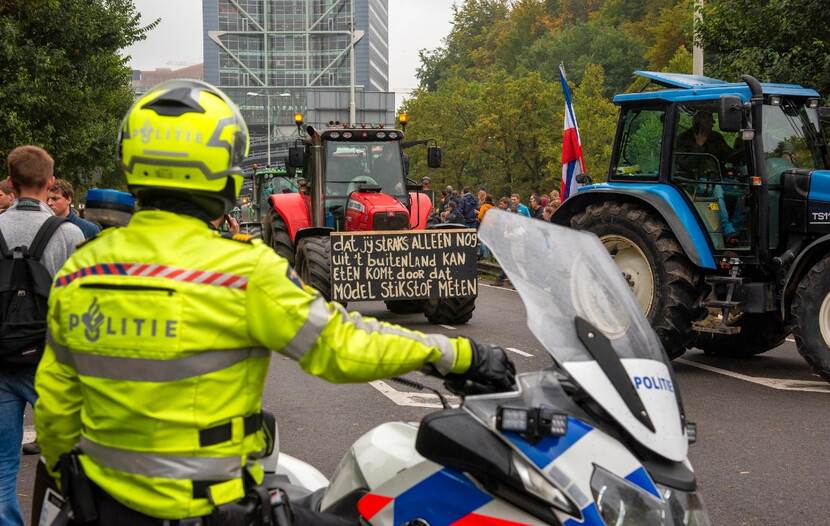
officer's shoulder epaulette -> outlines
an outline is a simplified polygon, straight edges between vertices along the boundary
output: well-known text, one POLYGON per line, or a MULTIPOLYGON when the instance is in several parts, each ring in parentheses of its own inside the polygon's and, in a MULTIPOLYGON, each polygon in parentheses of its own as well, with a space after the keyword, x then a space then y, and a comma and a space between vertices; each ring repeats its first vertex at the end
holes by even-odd
POLYGON ((76 246, 76 250, 104 237, 110 234, 120 227, 118 226, 114 226, 101 230, 93 236, 83 241, 76 246))
POLYGON ((224 232, 220 234, 223 238, 243 243, 249 244, 253 244, 254 237, 252 235, 240 233, 235 235, 228 232, 224 232))

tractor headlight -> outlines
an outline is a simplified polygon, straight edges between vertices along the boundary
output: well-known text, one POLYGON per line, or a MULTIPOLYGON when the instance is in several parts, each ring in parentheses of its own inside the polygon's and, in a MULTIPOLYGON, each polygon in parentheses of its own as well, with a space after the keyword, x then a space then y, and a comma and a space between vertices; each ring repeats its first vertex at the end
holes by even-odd
POLYGON ((657 488, 661 495, 662 499, 598 466, 596 466, 591 479, 591 489, 598 511, 608 526, 637 526, 646 524, 656 526, 712 526, 699 495, 695 493, 690 493, 658 485, 657 488))

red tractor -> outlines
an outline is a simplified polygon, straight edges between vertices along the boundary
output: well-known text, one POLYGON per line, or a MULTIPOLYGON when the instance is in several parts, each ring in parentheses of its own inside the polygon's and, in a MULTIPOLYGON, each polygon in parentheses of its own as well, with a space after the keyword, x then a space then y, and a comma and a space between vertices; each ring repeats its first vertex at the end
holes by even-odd
MULTIPOLYGON (((428 224, 433 213, 431 198, 413 181, 407 179, 408 163, 402 149, 417 144, 428 144, 428 167, 437 169, 441 164, 441 149, 427 141, 403 142, 404 132, 399 129, 387 129, 380 126, 353 126, 330 123, 329 127, 321 131, 307 125, 305 137, 289 150, 288 166, 301 169, 306 183, 299 193, 270 194, 262 215, 264 241, 293 265, 304 282, 319 290, 328 300, 347 301, 333 293, 331 268, 332 246, 330 235, 334 232, 367 232, 393 235, 391 231, 402 231, 402 235, 427 229, 457 229, 459 225, 428 224)), ((440 297, 409 294, 392 298, 375 296, 370 299, 382 299, 391 312, 402 314, 423 312, 429 321, 436 324, 463 324, 470 319, 475 306, 477 287, 473 286, 440 297)), ((303 125, 298 115, 298 128, 303 125)))

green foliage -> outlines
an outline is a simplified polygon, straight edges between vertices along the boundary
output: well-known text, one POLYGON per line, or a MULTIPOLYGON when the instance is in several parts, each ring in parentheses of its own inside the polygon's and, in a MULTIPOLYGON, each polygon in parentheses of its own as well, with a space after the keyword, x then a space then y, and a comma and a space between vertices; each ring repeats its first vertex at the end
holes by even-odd
POLYGON ((100 176, 102 185, 123 185, 115 157, 115 141, 120 120, 134 99, 130 87, 131 71, 120 51, 143 37, 156 23, 144 27, 131 0, 7 0, 0 3, 0 71, 4 72, 0 86, 0 156, 5 157, 11 149, 22 144, 37 144, 47 149, 56 159, 56 174, 85 188, 93 176, 100 176))
POLYGON ((537 40, 531 48, 527 57, 522 63, 527 67, 546 65, 545 72, 550 79, 558 79, 557 65, 561 62, 565 64, 574 82, 581 82, 583 72, 588 64, 600 64, 608 74, 609 80, 603 94, 608 97, 623 90, 630 83, 633 71, 645 66, 643 57, 644 47, 640 41, 627 35, 615 28, 600 21, 593 21, 565 27, 557 31, 548 33, 537 40))
MULTIPOLYGON (((617 107, 604 95, 605 79, 605 73, 602 67, 596 64, 588 64, 585 68, 581 84, 573 91, 574 111, 577 116, 587 171, 597 182, 606 180, 613 146, 613 137, 619 112, 617 107)), ((557 164, 557 168, 561 169, 561 164, 557 164)))
POLYGON ((707 2, 704 8, 703 23, 698 34, 704 45, 707 60, 706 69, 707 74, 733 80, 746 73, 765 81, 792 82, 815 88, 830 102, 830 12, 826 0, 720 0, 707 2))
MULTIPOLYGON (((595 180, 606 179, 618 112, 609 99, 615 93, 646 89, 648 81, 632 79, 634 69, 692 73, 694 0, 461 0, 454 9, 453 29, 439 49, 421 51, 420 89, 404 104, 413 116, 408 135, 435 139, 445 148, 444 167, 432 177, 436 185, 484 184, 498 196, 515 189, 525 196, 530 190, 555 188, 561 175, 561 140, 564 109, 557 65, 564 63, 572 86, 587 168, 595 180)), ((699 34, 706 48, 707 75, 734 80, 744 72, 764 79, 816 86, 823 95, 830 96, 830 11, 825 0, 706 0, 703 30, 699 34)), ((661 123, 653 119, 644 122, 632 140, 632 157, 646 169, 655 169, 654 144, 659 144, 661 123)), ((413 152, 413 169, 423 176, 426 168, 423 152, 413 152)))

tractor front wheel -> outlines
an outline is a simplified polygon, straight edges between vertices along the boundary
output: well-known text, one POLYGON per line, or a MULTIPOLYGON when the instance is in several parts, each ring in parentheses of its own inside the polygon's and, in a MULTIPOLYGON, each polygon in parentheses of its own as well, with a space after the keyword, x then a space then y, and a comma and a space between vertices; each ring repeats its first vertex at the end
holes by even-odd
POLYGON ((453 325, 459 325, 467 323, 472 317, 475 306, 476 296, 466 296, 468 297, 450 298, 441 298, 425 300, 424 303, 423 312, 430 323, 438 325, 442 324, 453 325))
POLYGON ((268 242, 272 249, 279 255, 287 259, 289 264, 293 266, 295 262, 294 245, 291 240, 287 225, 283 219, 278 215, 274 213, 270 219, 268 227, 270 234, 268 238, 268 242))
POLYGON ((301 239, 297 247, 296 260, 296 269, 302 280, 307 284, 316 289, 324 296, 327 301, 331 301, 332 294, 330 264, 330 253, 331 247, 330 238, 326 236, 312 236, 301 239))
POLYGON ((608 201, 590 205, 582 212, 572 217, 570 223, 573 228, 592 232, 600 238, 629 284, 644 313, 659 337, 668 356, 672 359, 682 356, 692 336, 692 325, 696 313, 695 304, 698 297, 699 272, 686 255, 672 231, 659 215, 636 204, 616 201, 608 201))
POLYGON ((390 300, 384 302, 389 311, 395 314, 416 314, 424 312, 424 300, 390 300))
POLYGON ((813 266, 800 282, 797 288, 792 307, 792 315, 794 323, 793 333, 795 337, 797 348, 799 352, 817 374, 826 380, 830 381, 830 256, 826 256, 813 266))

